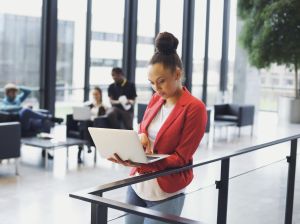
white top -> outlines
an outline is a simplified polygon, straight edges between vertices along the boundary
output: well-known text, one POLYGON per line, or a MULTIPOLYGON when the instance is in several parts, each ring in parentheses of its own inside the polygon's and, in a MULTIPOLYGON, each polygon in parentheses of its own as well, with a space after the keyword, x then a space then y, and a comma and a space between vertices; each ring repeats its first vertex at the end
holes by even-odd
POLYGON ((88 105, 93 104, 93 106, 90 111, 91 117, 92 122, 94 119, 98 117, 98 115, 99 109, 102 105, 106 111, 108 109, 107 106, 106 106, 102 104, 96 105, 96 103, 95 102, 91 102, 89 101, 84 103, 85 106, 90 106, 88 105))
MULTIPOLYGON (((131 185, 133 189, 139 197, 145 200, 152 201, 156 201, 163 200, 183 192, 184 188, 179 191, 172 193, 167 193, 162 190, 159 185, 156 178, 150 180, 135 184, 131 185)), ((166 120, 169 115, 172 111, 175 105, 165 106, 164 104, 162 107, 150 124, 148 128, 148 135, 150 142, 151 149, 153 150, 153 145, 155 141, 157 135, 161 127, 166 120)))
POLYGON ((93 107, 91 109, 91 118, 92 122, 97 116, 98 118, 98 112, 101 105, 93 105, 93 107))
POLYGON ((167 106, 163 104, 163 105, 154 118, 150 124, 147 130, 148 132, 148 137, 150 141, 150 146, 153 151, 153 145, 155 141, 157 135, 161 127, 164 123, 173 109, 175 105, 173 105, 167 106))

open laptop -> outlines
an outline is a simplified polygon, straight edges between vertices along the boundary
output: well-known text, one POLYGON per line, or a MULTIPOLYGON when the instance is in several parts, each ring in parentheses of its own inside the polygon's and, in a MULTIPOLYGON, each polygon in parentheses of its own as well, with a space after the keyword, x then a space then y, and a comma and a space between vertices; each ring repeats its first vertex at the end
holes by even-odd
POLYGON ((164 154, 158 154, 146 155, 146 154, 140 141, 137 133, 133 130, 113 129, 99 128, 89 127, 88 129, 97 149, 100 153, 101 157, 106 158, 113 157, 114 153, 118 154, 122 160, 130 160, 134 162, 141 163, 149 163, 157 161, 165 158, 170 155, 164 154))
POLYGON ((83 106, 76 106, 74 107, 73 108, 73 119, 76 120, 82 121, 86 120, 90 120, 91 118, 91 112, 89 107, 83 106))

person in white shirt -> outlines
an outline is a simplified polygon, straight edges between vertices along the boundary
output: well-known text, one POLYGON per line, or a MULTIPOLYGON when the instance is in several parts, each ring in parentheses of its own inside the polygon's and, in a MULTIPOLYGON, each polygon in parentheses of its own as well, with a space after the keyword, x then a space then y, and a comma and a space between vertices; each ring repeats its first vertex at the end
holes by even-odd
MULTIPOLYGON (((80 124, 80 127, 84 133, 86 133, 86 135, 90 135, 87 132, 88 132, 87 128, 93 126, 93 122, 97 117, 105 115, 107 111, 108 107, 103 104, 102 97, 102 91, 100 87, 94 87, 94 88, 92 91, 93 100, 91 101, 86 102, 84 105, 90 108, 91 112, 91 115, 90 120, 86 121, 82 121, 80 124)), ((79 146, 78 157, 78 163, 82 163, 83 162, 81 158, 82 149, 84 148, 80 147, 79 146)))
POLYGON ((102 97, 102 90, 98 87, 94 87, 93 92, 92 90, 93 100, 92 102, 85 103, 91 110, 91 121, 93 121, 96 117, 100 116, 105 115, 108 108, 108 107, 103 104, 102 97))

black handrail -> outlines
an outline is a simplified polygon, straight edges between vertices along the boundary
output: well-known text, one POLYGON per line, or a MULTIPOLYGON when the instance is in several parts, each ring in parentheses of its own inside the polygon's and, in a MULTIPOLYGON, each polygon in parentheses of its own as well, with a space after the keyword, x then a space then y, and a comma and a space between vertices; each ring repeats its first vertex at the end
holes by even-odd
POLYGON ((216 186, 219 191, 218 208, 217 223, 226 223, 227 217, 227 209, 229 177, 229 172, 230 158, 262 149, 271 146, 286 142, 291 141, 291 146, 290 155, 286 157, 289 164, 287 188, 286 208, 285 215, 285 224, 292 224, 294 191, 297 150, 297 141, 300 136, 299 134, 253 146, 244 148, 224 156, 202 161, 198 161, 193 164, 178 168, 171 169, 128 178, 81 191, 75 193, 71 193, 69 196, 77 199, 89 202, 92 204, 91 209, 91 219, 93 224, 107 223, 107 208, 112 208, 134 214, 170 223, 202 223, 198 221, 159 212, 149 209, 123 203, 102 197, 104 192, 113 190, 133 184, 145 181, 159 177, 180 172, 197 167, 220 161, 221 161, 221 180, 216 182, 216 186))

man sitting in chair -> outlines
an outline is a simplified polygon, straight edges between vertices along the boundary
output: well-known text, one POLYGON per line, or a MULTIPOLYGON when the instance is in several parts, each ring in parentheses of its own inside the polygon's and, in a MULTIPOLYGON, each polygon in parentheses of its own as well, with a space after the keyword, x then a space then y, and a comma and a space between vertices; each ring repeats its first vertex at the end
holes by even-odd
POLYGON ((12 83, 9 83, 4 86, 5 96, 0 107, 0 111, 7 113, 8 121, 19 121, 21 124, 22 136, 32 136, 37 134, 41 132, 45 132, 49 133, 53 122, 61 123, 64 120, 60 118, 56 118, 49 114, 49 112, 45 110, 43 112, 35 111, 28 107, 29 108, 22 107, 22 104, 29 95, 30 95, 31 91, 30 89, 23 87, 19 87, 12 83))
POLYGON ((4 88, 5 92, 5 96, 3 100, 1 105, 0 110, 7 112, 11 115, 12 120, 16 120, 20 121, 22 129, 22 133, 31 132, 35 133, 44 132, 50 132, 51 122, 61 123, 64 119, 52 117, 47 111, 42 112, 34 111, 30 108, 25 108, 21 105, 30 94, 31 90, 27 88, 23 87, 18 87, 12 83, 8 83, 4 88))

